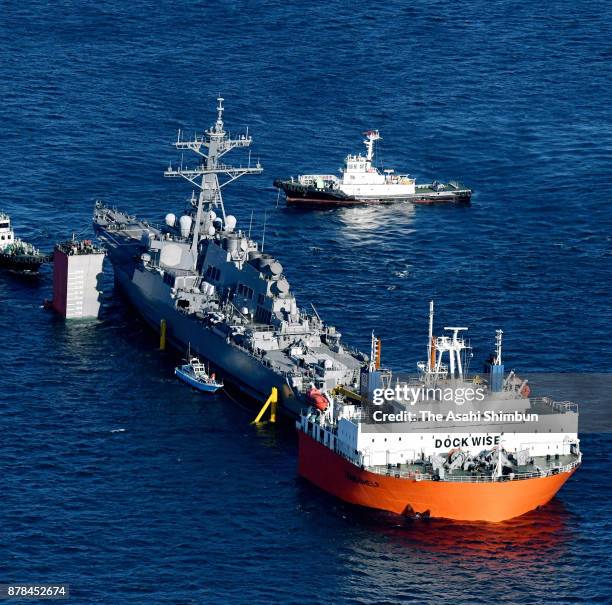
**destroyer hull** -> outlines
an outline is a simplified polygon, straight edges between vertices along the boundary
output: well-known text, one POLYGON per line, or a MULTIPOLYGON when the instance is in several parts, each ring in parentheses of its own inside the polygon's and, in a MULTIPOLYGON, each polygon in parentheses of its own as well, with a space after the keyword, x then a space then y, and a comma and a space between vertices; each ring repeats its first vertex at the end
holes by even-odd
POLYGON ((377 474, 356 466, 303 432, 299 430, 299 474, 318 487, 343 500, 350 503, 403 515, 420 515, 464 521, 501 522, 524 514, 548 503, 576 470, 540 478, 495 482, 452 482, 424 480, 420 481, 377 474))
POLYGON ((167 340, 177 351, 183 351, 189 346, 194 354, 207 360, 213 368, 217 369, 224 381, 252 400, 263 402, 269 395, 273 387, 278 388, 280 399, 280 411, 291 417, 297 417, 303 404, 301 400, 295 397, 292 390, 281 376, 263 365, 255 357, 228 343, 226 339, 213 331, 196 318, 176 310, 142 290, 135 284, 129 271, 123 270, 121 266, 114 264, 116 283, 124 293, 132 305, 155 331, 159 331, 162 318, 166 322, 167 340))
POLYGON ((405 202, 411 202, 415 204, 429 205, 440 204, 471 204, 471 195, 445 194, 421 194, 407 195, 396 197, 374 198, 335 197, 331 195, 319 195, 314 192, 309 192, 302 196, 297 196, 292 192, 286 196, 286 206, 317 208, 352 207, 358 206, 381 205, 405 202))

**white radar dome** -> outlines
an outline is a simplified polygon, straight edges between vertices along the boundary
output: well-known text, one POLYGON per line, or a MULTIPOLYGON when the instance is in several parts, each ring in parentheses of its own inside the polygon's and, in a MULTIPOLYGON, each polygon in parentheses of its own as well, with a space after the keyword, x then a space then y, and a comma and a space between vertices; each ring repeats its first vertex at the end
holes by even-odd
POLYGON ((179 218, 180 231, 182 238, 188 238, 191 229, 192 221, 191 216, 187 215, 184 215, 179 218))
POLYGON ((289 292, 289 285, 288 281, 284 279, 280 279, 279 281, 274 282, 274 287, 276 288, 277 292, 281 294, 285 294, 289 292))
POLYGON ((175 214, 171 213, 168 213, 165 217, 165 222, 168 227, 174 227, 176 223, 176 218, 175 214))
POLYGON ((236 218, 232 215, 227 215, 225 222, 226 231, 231 232, 235 229, 237 222, 236 218))
POLYGON ((208 229, 208 235, 210 236, 214 236, 216 231, 214 226, 210 225, 208 229))

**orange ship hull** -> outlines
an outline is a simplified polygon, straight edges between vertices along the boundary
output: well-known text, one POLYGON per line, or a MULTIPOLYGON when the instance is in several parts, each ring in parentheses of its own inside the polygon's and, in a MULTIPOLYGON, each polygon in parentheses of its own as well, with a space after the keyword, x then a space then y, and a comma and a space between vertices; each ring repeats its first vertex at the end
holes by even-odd
POLYGON ((499 522, 522 515, 549 502, 573 473, 575 469, 571 471, 541 478, 496 482, 472 483, 468 482, 420 481, 381 475, 359 468, 299 430, 299 474, 320 488, 349 503, 400 514, 426 514, 435 517, 466 521, 478 521, 499 522))

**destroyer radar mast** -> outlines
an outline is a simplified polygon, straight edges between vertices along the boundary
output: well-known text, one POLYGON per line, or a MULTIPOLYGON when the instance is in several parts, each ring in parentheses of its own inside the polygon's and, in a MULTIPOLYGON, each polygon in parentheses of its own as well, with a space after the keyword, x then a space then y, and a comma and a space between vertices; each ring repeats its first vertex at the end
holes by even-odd
POLYGON ((199 137, 195 134, 193 140, 184 140, 179 129, 175 146, 177 150, 189 150, 200 156, 203 160, 200 165, 194 168, 188 168, 181 165, 174 169, 171 164, 163 175, 167 177, 182 177, 200 190, 197 200, 197 207, 192 197, 192 205, 196 206, 196 213, 193 230, 193 235, 191 251, 195 260, 196 256, 201 233, 204 205, 208 206, 211 211, 213 207, 221 208, 224 225, 226 220, 226 216, 221 189, 245 174, 259 174, 264 170, 259 162, 254 166, 250 166, 250 155, 247 167, 227 165, 219 161, 225 154, 236 148, 245 148, 251 146, 252 138, 247 133, 232 139, 224 129, 223 116, 224 109, 223 104, 224 100, 220 95, 217 99, 217 118, 215 124, 199 137), (225 175, 228 179, 220 183, 219 175, 225 175))

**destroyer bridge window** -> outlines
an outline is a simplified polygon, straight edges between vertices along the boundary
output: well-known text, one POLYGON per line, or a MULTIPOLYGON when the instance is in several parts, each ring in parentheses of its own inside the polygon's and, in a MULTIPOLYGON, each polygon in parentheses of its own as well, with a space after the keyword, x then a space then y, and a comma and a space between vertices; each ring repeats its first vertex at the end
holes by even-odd
POLYGON ((271 317, 271 312, 260 306, 258 306, 256 311, 255 318, 257 322, 265 324, 269 324, 271 317))
POLYGON ((249 300, 253 298, 254 293, 253 289, 249 287, 242 284, 238 284, 238 289, 237 287, 238 294, 243 296, 249 300))
POLYGON ((217 268, 209 265, 206 271, 206 276, 210 279, 215 281, 219 281, 220 277, 220 270, 217 268))

